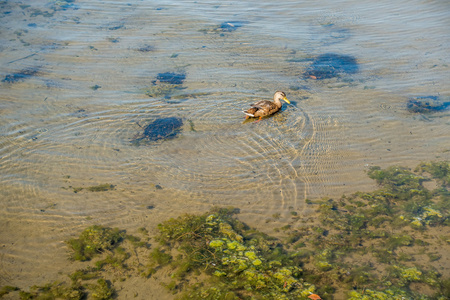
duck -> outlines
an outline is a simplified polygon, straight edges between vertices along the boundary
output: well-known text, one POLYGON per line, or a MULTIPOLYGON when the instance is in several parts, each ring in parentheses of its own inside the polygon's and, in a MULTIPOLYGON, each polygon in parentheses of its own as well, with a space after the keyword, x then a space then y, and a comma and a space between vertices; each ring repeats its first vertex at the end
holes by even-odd
POLYGON ((246 116, 246 119, 251 118, 259 118, 260 121, 263 117, 271 115, 279 111, 282 107, 282 102, 279 100, 282 100, 289 104, 291 103, 287 98, 285 93, 281 91, 276 91, 273 97, 273 101, 263 100, 253 103, 249 109, 242 111, 246 116))

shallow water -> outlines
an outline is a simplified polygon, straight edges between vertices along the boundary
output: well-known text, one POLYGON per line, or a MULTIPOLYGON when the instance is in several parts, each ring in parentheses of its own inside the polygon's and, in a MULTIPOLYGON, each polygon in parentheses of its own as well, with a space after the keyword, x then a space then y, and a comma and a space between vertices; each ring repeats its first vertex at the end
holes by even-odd
POLYGON ((26 286, 45 283, 66 268, 64 240, 88 225, 96 223, 130 229, 145 226, 151 230, 159 222, 182 213, 205 211, 213 205, 229 205, 241 208, 241 218, 264 231, 271 231, 265 220, 277 212, 286 217, 292 209, 308 214, 304 200, 376 188, 363 172, 370 165, 386 166, 395 164, 412 167, 422 161, 450 159, 449 110, 425 114, 408 112, 407 102, 411 97, 438 96, 444 102, 449 100, 448 78, 450 74, 449 39, 450 4, 444 1, 347 1, 283 2, 255 1, 228 2, 156 1, 36 1, 0 1, 0 98, 0 183, 1 265, 0 284, 26 286), (305 75, 315 58, 328 53, 353 57, 358 64, 356 72, 340 72, 334 78, 316 79, 305 75), (276 89, 285 91, 292 105, 284 105, 282 112, 256 123, 245 122, 241 110, 254 101, 271 98, 276 89), (182 118, 183 126, 175 138, 137 145, 132 142, 150 122, 167 117, 182 118), (147 95, 154 89, 158 75, 165 72, 186 73, 185 80, 170 92, 147 95), (105 192, 73 191, 74 187, 88 187, 106 183, 115 185, 115 190, 105 192))

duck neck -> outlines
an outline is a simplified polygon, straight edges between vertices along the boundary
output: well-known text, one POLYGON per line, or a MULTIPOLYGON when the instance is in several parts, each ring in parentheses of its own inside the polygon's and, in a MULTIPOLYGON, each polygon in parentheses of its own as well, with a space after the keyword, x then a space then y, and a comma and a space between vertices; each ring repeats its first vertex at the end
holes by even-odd
POLYGON ((279 98, 278 97, 274 97, 273 101, 274 99, 274 104, 279 108, 283 107, 282 106, 282 104, 279 98))

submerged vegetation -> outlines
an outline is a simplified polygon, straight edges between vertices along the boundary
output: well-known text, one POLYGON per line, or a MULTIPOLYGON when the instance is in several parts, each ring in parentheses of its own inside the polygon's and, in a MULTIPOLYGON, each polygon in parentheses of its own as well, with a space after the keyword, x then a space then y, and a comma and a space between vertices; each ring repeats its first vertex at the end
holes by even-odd
MULTIPOLYGON (((359 192, 336 199, 308 200, 306 205, 317 209, 313 216, 302 216, 291 210, 291 222, 276 230, 281 237, 274 238, 248 226, 236 218, 237 208, 215 208, 201 216, 188 214, 162 222, 150 248, 147 229, 143 228, 137 230, 145 239, 129 235, 124 231, 96 225, 88 227, 78 237, 67 241, 73 260, 88 261, 84 267, 69 275, 70 282, 57 282, 42 286, 33 286, 26 292, 10 286, 2 288, 0 296, 9 293, 20 293, 21 299, 110 299, 117 296, 115 285, 134 276, 146 281, 150 278, 157 281, 178 299, 396 299, 450 299, 450 280, 448 267, 444 267, 448 258, 448 246, 450 242, 449 220, 450 200, 450 166, 448 162, 421 163, 414 171, 400 167, 371 167, 367 175, 379 184, 379 189, 372 192, 359 192)), ((280 214, 274 214, 272 218, 282 221, 280 214)))
POLYGON ((72 259, 77 260, 84 261, 92 259, 95 255, 103 252, 107 250, 111 250, 115 248, 123 239, 125 237, 125 233, 116 228, 114 229, 109 228, 97 225, 93 225, 84 230, 81 234, 79 238, 70 239, 67 243, 73 250, 72 259))
POLYGON ((368 175, 380 185, 380 189, 369 193, 357 193, 337 199, 324 199, 313 203, 318 205, 318 218, 310 225, 294 229, 289 232, 288 244, 296 251, 292 255, 303 256, 304 278, 317 286, 319 294, 325 299, 338 292, 346 291, 351 299, 440 299, 447 299, 450 295, 448 291, 448 269, 445 274, 439 274, 439 261, 450 243, 449 224, 450 195, 448 191, 448 162, 439 163, 425 163, 418 166, 414 172, 402 167, 391 167, 384 169, 373 167, 369 169, 368 175), (430 191, 422 184, 427 181, 435 181, 438 188, 430 191), (421 290, 433 291, 422 295, 421 290), (440 236, 437 240, 432 235, 440 236), (436 249, 442 249, 435 254, 436 249))
MULTIPOLYGON (((446 299, 450 298, 448 269, 443 271, 439 262, 444 255, 448 260, 447 248, 450 243, 449 220, 450 199, 449 188, 449 164, 445 162, 421 163, 414 171, 400 167, 371 167, 367 174, 379 184, 380 189, 367 193, 359 192, 336 199, 326 199, 307 202, 318 210, 315 216, 301 218, 295 213, 290 213, 294 221, 274 231, 283 232, 284 242, 270 237, 233 218, 233 210, 217 209, 200 216, 187 215, 159 224, 160 235, 156 238, 160 243, 154 272, 169 265, 172 270, 171 290, 180 290, 179 299, 305 299, 319 295, 323 299, 446 299), (438 188, 429 191, 423 183, 433 181, 438 188), (200 279, 199 273, 208 275, 207 279, 200 279), (172 261, 167 257, 171 253, 172 261)), ((280 214, 274 214, 274 219, 280 219, 280 214)))
POLYGON ((178 280, 176 285, 185 290, 179 297, 183 299, 305 299, 314 292, 315 286, 303 281, 301 276, 302 271, 297 260, 292 257, 274 240, 262 233, 249 228, 243 223, 232 217, 234 210, 230 209, 217 209, 201 216, 186 215, 175 219, 171 219, 159 225, 160 234, 157 238, 166 252, 175 247, 178 251, 170 265, 174 270, 172 277, 178 280), (192 275, 198 275, 201 271, 210 276, 210 281, 203 281, 193 285, 188 285, 188 279, 192 275))
POLYGON ((149 142, 153 142, 161 140, 167 140, 175 138, 180 132, 183 125, 183 119, 176 117, 169 117, 165 118, 161 118, 157 119, 145 127, 143 133, 135 137, 131 142, 134 145, 139 146, 143 142, 147 141, 149 142))
POLYGON ((337 54, 333 53, 327 53, 318 56, 313 62, 304 74, 304 78, 309 78, 321 80, 322 79, 328 79, 332 78, 339 77, 344 74, 353 74, 358 72, 359 68, 357 61, 353 56, 337 54))
POLYGON ((165 72, 157 74, 156 80, 152 81, 152 85, 145 90, 146 95, 152 98, 156 98, 161 97, 166 99, 170 99, 175 92, 187 88, 182 86, 186 78, 186 74, 183 72, 165 72))
POLYGON ((244 26, 250 22, 244 21, 226 21, 218 25, 214 25, 204 29, 199 30, 205 34, 219 34, 219 36, 223 37, 227 34, 231 33, 244 26))
POLYGON ((450 106, 450 101, 445 101, 438 96, 421 96, 419 97, 414 97, 407 100, 407 108, 409 112, 414 113, 431 113, 440 111, 445 110, 450 106))
POLYGON ((76 187, 70 186, 67 188, 63 187, 63 189, 72 189, 74 193, 78 193, 85 189, 88 191, 93 192, 100 192, 114 190, 116 186, 112 184, 106 183, 104 184, 97 185, 95 186, 90 186, 85 188, 81 187, 76 187))
POLYGON ((2 81, 2 82, 11 83, 15 83, 23 81, 30 78, 34 76, 37 76, 39 72, 39 68, 26 68, 16 73, 10 74, 5 76, 5 77, 2 81))

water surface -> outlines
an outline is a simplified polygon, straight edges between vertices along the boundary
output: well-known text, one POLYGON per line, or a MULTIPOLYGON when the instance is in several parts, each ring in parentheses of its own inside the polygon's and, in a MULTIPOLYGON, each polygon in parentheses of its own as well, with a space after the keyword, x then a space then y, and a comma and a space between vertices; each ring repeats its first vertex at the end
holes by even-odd
POLYGON ((413 167, 421 161, 449 159, 449 110, 425 114, 408 112, 408 98, 433 96, 448 102, 450 5, 444 1, 320 1, 299 3, 295 1, 129 1, 4 1, 0 3, 0 98, 0 183, 1 265, 0 284, 27 286, 46 283, 67 267, 65 239, 89 225, 97 223, 129 229, 145 226, 152 230, 158 222, 185 212, 205 211, 214 205, 230 205, 240 208, 242 219, 268 233, 273 228, 264 221, 275 213, 287 218, 291 210, 309 214, 305 200, 376 188, 363 172, 371 165, 386 166, 396 164, 413 167), (271 98, 275 90, 283 90, 293 104, 284 106, 282 111, 257 123, 245 122, 241 110, 254 101, 271 98), (161 118, 180 118, 184 122, 176 137, 137 145, 131 141, 144 132, 144 127, 161 118), (322 79, 307 72, 317 58, 327 54, 351 57, 357 65, 348 72, 339 68, 335 74, 322 79), (158 73, 185 73, 185 78, 170 88, 158 86, 158 73), (115 185, 114 191, 90 192, 84 188, 106 183, 115 185))

